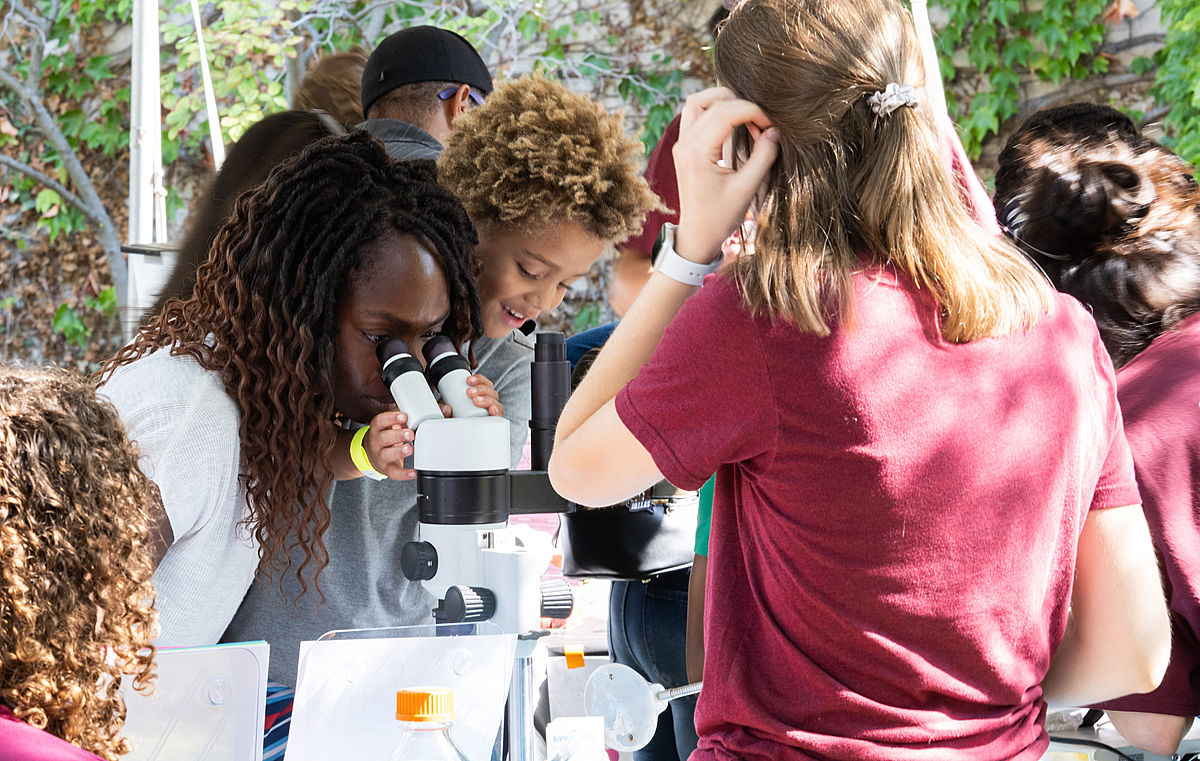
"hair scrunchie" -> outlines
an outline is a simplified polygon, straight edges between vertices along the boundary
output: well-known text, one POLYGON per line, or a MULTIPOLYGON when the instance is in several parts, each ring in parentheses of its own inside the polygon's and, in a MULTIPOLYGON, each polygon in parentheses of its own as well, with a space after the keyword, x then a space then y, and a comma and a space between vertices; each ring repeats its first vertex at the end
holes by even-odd
POLYGON ((897 109, 903 107, 917 107, 919 100, 915 88, 909 84, 901 85, 893 82, 888 84, 884 90, 876 92, 868 98, 869 105, 876 115, 884 118, 897 109))

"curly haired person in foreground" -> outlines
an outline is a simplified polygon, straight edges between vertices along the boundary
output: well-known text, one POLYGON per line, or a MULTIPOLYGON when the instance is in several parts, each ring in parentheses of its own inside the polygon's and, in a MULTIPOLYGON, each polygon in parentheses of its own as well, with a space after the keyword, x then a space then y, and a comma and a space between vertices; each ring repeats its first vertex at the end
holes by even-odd
POLYGON ((572 282, 586 275, 592 264, 619 242, 638 232, 647 213, 661 204, 639 174, 640 142, 625 136, 622 116, 607 114, 600 104, 540 75, 512 80, 497 87, 484 104, 461 115, 438 162, 440 182, 459 197, 480 234, 476 254, 480 262, 479 284, 485 335, 498 338, 558 306, 572 282))
POLYGON ((118 690, 123 674, 132 677, 135 688, 150 689, 152 678, 154 612, 147 507, 153 487, 137 465, 137 456, 113 407, 97 399, 92 387, 65 371, 0 368, 0 757, 8 761, 115 759, 131 750, 120 735, 126 709, 118 690))
POLYGON ((360 132, 315 143, 271 173, 262 185, 237 200, 232 216, 218 232, 190 299, 174 300, 101 370, 101 392, 112 400, 142 453, 147 472, 161 490, 162 506, 154 522, 168 546, 155 573, 163 646, 215 644, 234 614, 256 572, 295 571, 305 592, 304 570, 316 574, 328 562, 322 536, 331 519, 327 495, 335 479, 361 477, 351 458, 352 424, 375 423, 364 441, 374 467, 396 478, 411 477, 400 462, 411 451, 410 436, 381 378, 374 348, 386 337, 402 338, 417 355, 427 338, 443 332, 459 345, 478 333, 478 299, 471 274, 474 230, 460 204, 436 183, 432 161, 393 162, 376 139, 360 132))

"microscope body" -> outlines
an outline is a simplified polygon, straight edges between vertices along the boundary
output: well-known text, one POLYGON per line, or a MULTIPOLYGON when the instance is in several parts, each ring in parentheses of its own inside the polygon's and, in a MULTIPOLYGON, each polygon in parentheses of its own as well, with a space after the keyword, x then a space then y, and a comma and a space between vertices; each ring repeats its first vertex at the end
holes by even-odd
MULTIPOLYGON (((402 550, 401 569, 408 579, 421 582, 439 601, 434 613, 438 624, 492 620, 506 632, 524 636, 539 629, 542 617, 565 618, 571 613, 572 597, 565 580, 538 583, 553 553, 549 538, 522 526, 508 527, 510 513, 564 512, 571 506, 552 492, 545 471, 509 471, 510 423, 502 418, 483 415, 455 385, 465 383, 465 360, 439 339, 426 345, 427 376, 436 383, 444 399, 451 399, 453 418, 423 416, 415 426, 414 457, 417 480, 420 541, 410 542, 402 550)), ((548 460, 554 425, 566 398, 569 381, 561 334, 539 334, 535 348, 532 428, 535 466, 548 460)), ((416 377, 420 364, 388 343, 380 347, 385 379, 401 408, 427 406, 416 377)))
POLYGON ((551 561, 552 549, 548 536, 507 524, 510 513, 509 456, 509 421, 495 417, 475 417, 462 419, 454 418, 426 422, 417 432, 414 448, 418 482, 419 530, 423 553, 433 549, 436 566, 420 576, 425 588, 440 600, 434 615, 439 622, 453 623, 491 619, 506 632, 520 634, 538 629, 543 610, 543 589, 538 580, 551 561))
POLYGON ((539 333, 531 373, 532 384, 531 445, 533 471, 509 471, 510 422, 488 415, 472 403, 465 387, 470 368, 449 339, 441 335, 424 344, 425 368, 400 339, 388 339, 377 348, 383 379, 416 434, 413 446, 417 481, 420 540, 406 543, 399 562, 406 579, 421 582, 439 600, 433 614, 437 623, 463 623, 490 620, 518 638, 505 724, 510 761, 531 761, 535 758, 533 732, 534 677, 533 661, 541 631, 540 618, 567 618, 573 607, 572 591, 563 579, 539 582, 553 555, 549 537, 522 526, 508 527, 510 514, 568 512, 572 506, 553 491, 546 471, 558 418, 569 392, 569 370, 562 333, 539 333), (434 384, 453 411, 451 419, 443 418, 429 386, 434 384))

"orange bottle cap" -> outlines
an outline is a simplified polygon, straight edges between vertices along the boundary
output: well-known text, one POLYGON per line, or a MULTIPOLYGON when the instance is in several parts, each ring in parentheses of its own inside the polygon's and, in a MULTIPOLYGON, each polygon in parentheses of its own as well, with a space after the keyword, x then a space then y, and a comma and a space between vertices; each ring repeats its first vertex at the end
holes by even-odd
POLYGON ((574 644, 564 646, 564 653, 567 669, 583 668, 585 665, 584 649, 582 644, 574 644))
POLYGON ((398 691, 396 695, 397 703, 396 720, 422 722, 444 722, 454 719, 454 695, 452 690, 445 688, 411 688, 398 691))

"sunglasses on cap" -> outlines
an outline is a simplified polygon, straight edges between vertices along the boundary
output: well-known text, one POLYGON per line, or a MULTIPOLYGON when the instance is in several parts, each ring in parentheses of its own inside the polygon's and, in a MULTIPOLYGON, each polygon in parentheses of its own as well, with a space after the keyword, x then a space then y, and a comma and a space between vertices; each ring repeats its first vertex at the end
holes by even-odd
MULTIPOLYGON (((448 100, 456 94, 459 88, 457 87, 452 87, 439 92, 437 97, 441 100, 448 100)), ((484 101, 483 96, 477 93, 475 89, 469 87, 469 96, 471 101, 476 105, 482 105, 484 101)))

